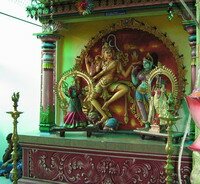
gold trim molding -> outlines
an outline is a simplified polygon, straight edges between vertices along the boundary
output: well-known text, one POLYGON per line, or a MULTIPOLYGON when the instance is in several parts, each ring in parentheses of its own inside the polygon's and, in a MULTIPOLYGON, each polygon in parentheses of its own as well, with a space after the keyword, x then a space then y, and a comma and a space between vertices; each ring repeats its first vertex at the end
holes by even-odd
POLYGON ((176 46, 174 42, 173 42, 168 38, 166 33, 163 33, 158 30, 157 27, 146 24, 148 23, 141 22, 133 18, 128 18, 130 19, 124 19, 115 24, 110 25, 103 30, 99 31, 97 35, 96 35, 90 39, 85 47, 81 52, 80 56, 76 57, 76 62, 77 70, 81 70, 82 69, 78 66, 82 66, 83 62, 84 62, 85 56, 96 42, 100 40, 103 37, 115 31, 125 29, 127 28, 141 30, 149 33, 152 34, 160 40, 161 40, 163 44, 167 47, 172 54, 176 62, 178 71, 177 70, 178 75, 177 80, 178 86, 178 95, 179 93, 177 100, 179 100, 183 99, 185 90, 185 87, 187 83, 187 82, 186 78, 185 80, 186 70, 183 64, 183 55, 180 55, 176 46))

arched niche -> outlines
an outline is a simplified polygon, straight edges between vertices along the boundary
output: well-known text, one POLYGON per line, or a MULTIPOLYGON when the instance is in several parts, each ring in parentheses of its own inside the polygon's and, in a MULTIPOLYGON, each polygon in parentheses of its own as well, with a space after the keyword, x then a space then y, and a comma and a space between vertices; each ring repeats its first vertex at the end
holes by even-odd
MULTIPOLYGON (((76 59, 76 64, 75 69, 79 71, 86 72, 85 60, 85 56, 88 55, 94 59, 97 55, 101 55, 101 51, 103 42, 107 41, 115 50, 121 58, 122 66, 126 68, 131 65, 130 57, 133 52, 137 52, 140 60, 149 52, 154 52, 157 54, 159 63, 163 66, 170 69, 177 81, 177 90, 178 95, 176 101, 179 107, 184 95, 186 83, 185 76, 186 71, 183 65, 183 56, 179 54, 174 42, 169 39, 165 33, 160 32, 157 28, 135 19, 126 19, 118 22, 118 23, 110 25, 105 29, 100 31, 88 41, 81 53, 76 59)), ((117 101, 110 105, 109 110, 113 117, 115 117, 122 122, 121 129, 134 129, 138 127, 142 126, 140 115, 138 113, 134 97, 134 87, 132 86, 130 76, 125 78, 120 76, 120 80, 124 81, 130 88, 130 95, 128 95, 126 101, 124 97, 117 100, 117 101), (125 103, 129 103, 125 109, 125 103), (128 117, 126 118, 124 114, 128 117)))

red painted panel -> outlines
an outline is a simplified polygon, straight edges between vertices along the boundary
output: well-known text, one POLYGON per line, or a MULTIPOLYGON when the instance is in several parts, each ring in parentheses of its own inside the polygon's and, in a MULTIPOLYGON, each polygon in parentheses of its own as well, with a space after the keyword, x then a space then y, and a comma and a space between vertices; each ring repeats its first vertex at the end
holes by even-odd
MULTIPOLYGON (((165 172, 164 170, 166 155, 159 155, 138 153, 111 151, 71 148, 62 147, 64 148, 49 147, 37 145, 31 146, 31 149, 28 145, 23 147, 24 153, 24 169, 26 170, 24 173, 24 177, 28 177, 34 179, 52 181, 64 183, 77 184, 130 184, 134 183, 141 184, 160 184, 165 183, 165 172)), ((182 166, 181 170, 183 183, 188 184, 189 182, 189 177, 191 170, 191 158, 185 157, 182 160, 182 166)), ((174 183, 177 183, 177 175, 176 173, 178 157, 173 157, 175 167, 174 178, 174 183)))

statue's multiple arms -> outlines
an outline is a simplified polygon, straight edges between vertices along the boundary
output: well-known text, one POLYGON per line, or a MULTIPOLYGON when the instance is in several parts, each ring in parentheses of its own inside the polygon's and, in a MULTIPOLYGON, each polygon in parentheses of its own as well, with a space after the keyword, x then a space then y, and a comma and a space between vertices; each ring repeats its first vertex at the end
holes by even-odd
POLYGON ((106 73, 110 71, 116 67, 117 63, 115 61, 111 61, 108 65, 108 66, 103 68, 101 72, 100 72, 92 78, 94 78, 94 80, 97 79, 102 76, 106 73))
POLYGON ((134 86, 135 84, 135 86, 138 85, 139 81, 136 74, 135 73, 136 68, 133 68, 131 75, 131 80, 134 86))

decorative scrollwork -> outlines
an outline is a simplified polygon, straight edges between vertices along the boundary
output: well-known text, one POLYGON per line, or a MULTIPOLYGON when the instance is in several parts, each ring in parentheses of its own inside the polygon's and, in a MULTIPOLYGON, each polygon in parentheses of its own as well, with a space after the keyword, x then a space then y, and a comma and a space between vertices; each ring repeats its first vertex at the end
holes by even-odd
POLYGON ((172 91, 175 101, 176 105, 180 106, 180 101, 178 96, 179 92, 179 86, 178 81, 176 77, 172 71, 168 68, 164 66, 158 66, 152 70, 147 77, 147 80, 150 93, 152 89, 152 83, 156 76, 161 75, 165 76, 169 79, 171 84, 172 89, 171 93, 172 91))
MULTIPOLYGON (((31 174, 27 176, 25 171, 25 176, 37 179, 38 178, 45 180, 66 183, 72 183, 77 184, 81 183, 96 184, 104 183, 119 184, 131 184, 129 183, 145 184, 149 183, 162 184, 166 183, 165 178, 166 176, 164 170, 165 160, 164 162, 165 155, 157 155, 151 154, 146 157, 146 154, 142 153, 140 155, 136 154, 130 154, 124 153, 122 157, 121 153, 111 151, 108 155, 108 152, 100 151, 96 152, 96 151, 91 152, 91 150, 85 153, 82 149, 75 152, 71 148, 54 151, 50 149, 45 151, 41 148, 36 151, 32 149, 25 149, 26 156, 29 155, 25 164, 27 169, 28 167, 31 174)), ((182 181, 184 184, 189 183, 189 178, 191 170, 191 161, 187 162, 184 158, 181 168, 182 181)), ((176 171, 173 175, 173 184, 177 183, 177 174, 176 171)), ((176 159, 172 159, 174 163, 177 164, 176 159)))
MULTIPOLYGON (((94 89, 93 82, 90 76, 87 75, 87 74, 77 70, 73 69, 72 69, 65 72, 64 72, 56 86, 56 90, 58 101, 59 99, 61 109, 64 110, 65 110, 68 105, 67 99, 65 94, 64 91, 66 87, 67 80, 69 77, 73 77, 75 78, 79 77, 85 80, 87 84, 86 83, 87 87, 85 89, 85 94, 86 96, 84 100, 85 105, 91 98, 92 93, 93 94, 94 89)), ((83 88, 82 90, 84 90, 83 88)))

